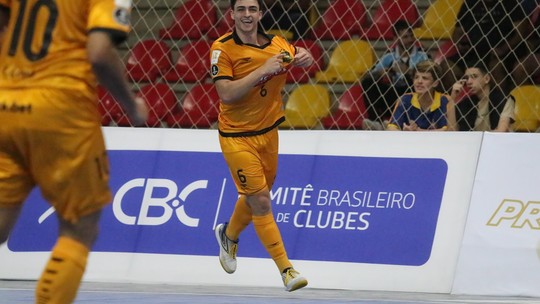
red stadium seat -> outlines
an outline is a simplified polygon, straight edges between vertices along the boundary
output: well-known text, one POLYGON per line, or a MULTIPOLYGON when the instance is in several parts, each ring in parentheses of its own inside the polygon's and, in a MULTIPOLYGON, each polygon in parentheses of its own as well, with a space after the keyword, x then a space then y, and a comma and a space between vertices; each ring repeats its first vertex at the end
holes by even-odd
POLYGON ((362 28, 367 25, 368 17, 366 8, 362 1, 358 0, 337 0, 332 2, 322 14, 321 19, 315 26, 313 30, 313 36, 318 39, 327 40, 342 40, 350 39, 355 35, 360 35, 362 32, 362 28))
POLYGON ((193 83, 198 82, 202 82, 208 75, 210 67, 210 63, 209 54, 212 42, 205 40, 198 40, 187 44, 182 47, 179 52, 178 58, 174 66, 164 75, 164 79, 169 82, 176 82, 180 81, 193 83))
POLYGON ((213 84, 210 83, 194 85, 191 90, 186 94, 182 101, 181 110, 167 117, 167 123, 169 127, 194 128, 210 128, 218 119, 220 98, 213 84))
POLYGON ((169 70, 172 64, 172 55, 169 47, 165 42, 149 39, 136 43, 132 48, 126 65, 126 69, 129 77, 132 81, 139 82, 150 82, 154 81, 164 72, 169 70))
POLYGON ((209 39, 213 39, 214 40, 218 38, 224 34, 232 30, 234 26, 234 21, 231 17, 231 9, 229 8, 223 15, 215 26, 212 26, 206 34, 209 39))
POLYGON ((363 88, 358 84, 352 86, 340 96, 338 101, 339 105, 338 109, 328 116, 322 119, 321 122, 325 129, 338 129, 342 130, 353 129, 362 129, 362 124, 364 119, 367 115, 367 113, 363 97, 363 88))
POLYGON ((120 105, 104 87, 98 86, 97 90, 98 98, 98 110, 101 116, 101 126, 109 126, 112 122, 117 123, 121 121, 127 120, 127 117, 120 105))
POLYGON ((325 65, 324 58, 324 50, 320 44, 313 40, 299 40, 291 43, 298 47, 302 47, 310 51, 314 59, 314 64, 307 68, 304 68, 295 66, 291 67, 287 75, 287 83, 307 83, 311 77, 314 77, 317 72, 324 69, 325 65))
POLYGON ((160 37, 167 39, 199 39, 210 29, 216 24, 217 17, 217 8, 213 1, 209 0, 188 0, 176 10, 174 19, 169 27, 160 30, 160 37))
POLYGON ((393 26, 397 20, 405 20, 413 27, 417 25, 421 22, 421 16, 415 3, 411 0, 384 0, 377 8, 373 16, 371 25, 365 33, 365 39, 374 40, 382 39, 389 40, 393 39, 395 35, 394 34, 393 26))
POLYGON ((149 116, 146 122, 146 127, 160 127, 162 121, 164 122, 166 117, 175 111, 175 109, 178 105, 176 95, 172 88, 168 85, 163 83, 157 83, 153 84, 144 85, 136 95, 144 99, 149 109, 149 116))

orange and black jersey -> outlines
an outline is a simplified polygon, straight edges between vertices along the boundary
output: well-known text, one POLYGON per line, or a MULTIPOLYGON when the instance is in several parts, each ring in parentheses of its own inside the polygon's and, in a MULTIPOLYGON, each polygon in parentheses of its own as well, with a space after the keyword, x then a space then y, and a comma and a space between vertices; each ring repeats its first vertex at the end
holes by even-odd
POLYGON ((131 8, 131 0, 57 0, 53 1, 33 0, 0 0, 0 8, 8 10, 10 17, 7 30, 1 39, 0 64, 0 89, 35 88, 47 88, 79 90, 95 90, 96 82, 87 54, 87 36, 90 31, 107 31, 115 42, 121 42, 125 39, 130 28, 129 23, 129 16, 131 8))
MULTIPOLYGON (((261 134, 276 127, 284 120, 282 97, 281 92, 286 80, 287 65, 283 70, 273 75, 262 78, 257 85, 253 87, 249 93, 240 100, 232 104, 220 104, 219 131, 222 136, 245 136, 261 134)), ((243 78, 261 66, 271 57, 281 52, 288 52, 293 58, 297 50, 282 37, 260 33, 267 36, 270 42, 261 46, 243 43, 235 32, 223 35, 213 43, 210 54, 211 64, 211 75, 214 82, 223 79, 237 80, 243 78)))

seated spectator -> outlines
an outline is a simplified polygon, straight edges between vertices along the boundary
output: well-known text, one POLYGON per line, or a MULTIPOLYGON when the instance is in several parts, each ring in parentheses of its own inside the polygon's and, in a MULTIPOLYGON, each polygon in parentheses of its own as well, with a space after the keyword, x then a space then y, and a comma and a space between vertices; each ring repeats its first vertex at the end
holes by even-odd
POLYGON ((428 55, 422 48, 421 44, 415 37, 412 29, 406 20, 399 20, 394 24, 395 40, 392 44, 388 52, 383 55, 369 72, 362 78, 361 83, 365 93, 364 97, 366 104, 369 119, 364 120, 363 130, 384 130, 384 126, 390 117, 394 104, 398 97, 410 90, 411 80, 411 76, 417 63, 429 59, 428 55))
POLYGON ((523 0, 522 5, 528 17, 525 23, 524 21, 522 32, 527 33, 524 37, 524 43, 526 43, 529 52, 517 60, 518 61, 515 66, 512 74, 514 81, 514 86, 519 86, 529 84, 533 84, 539 81, 540 77, 540 0, 523 0))
POLYGON ((417 131, 444 131, 448 129, 448 117, 454 117, 455 113, 450 113, 454 108, 452 100, 447 96, 437 91, 436 88, 439 84, 439 76, 441 72, 440 66, 430 60, 419 62, 415 69, 413 81, 414 93, 407 93, 401 96, 398 100, 391 118, 391 120, 387 127, 387 130, 417 131))
POLYGON ((514 121, 514 109, 515 103, 513 97, 505 95, 501 89, 492 84, 492 80, 486 68, 478 64, 477 66, 466 69, 464 78, 453 85, 451 96, 455 103, 454 117, 449 117, 449 123, 452 130, 465 131, 492 131, 507 132, 511 131, 511 125, 514 121))
MULTIPOLYGON (((452 36, 452 41, 458 46, 461 60, 469 65, 481 64, 487 66, 494 79, 495 84, 499 86, 505 91, 509 91, 511 87, 511 80, 507 72, 511 70, 517 58, 523 56, 528 50, 522 42, 522 24, 525 19, 525 14, 521 4, 521 0, 465 0, 458 13, 456 26, 452 36)), ((453 62, 447 62, 441 67, 446 71, 452 71, 443 78, 443 90, 449 90, 455 82, 463 77, 464 70, 453 62)))
POLYGON ((301 0, 297 1, 285 0, 278 1, 272 0, 265 0, 266 10, 261 21, 261 23, 266 31, 273 29, 287 30, 293 33, 293 40, 305 38, 310 27, 309 18, 309 10, 312 4, 312 0, 301 0))

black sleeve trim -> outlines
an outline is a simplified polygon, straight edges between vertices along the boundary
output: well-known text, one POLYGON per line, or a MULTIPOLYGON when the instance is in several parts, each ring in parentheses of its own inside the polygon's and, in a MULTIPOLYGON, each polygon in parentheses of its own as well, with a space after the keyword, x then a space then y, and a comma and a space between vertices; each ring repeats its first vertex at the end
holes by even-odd
POLYGON ((218 41, 222 43, 223 43, 229 40, 234 38, 233 35, 234 34, 231 34, 225 37, 220 40, 218 41))
POLYGON ((90 33, 98 31, 104 32, 108 34, 113 42, 113 43, 117 45, 123 42, 127 39, 127 33, 123 31, 107 28, 102 28, 96 27, 98 28, 93 28, 88 32, 90 33))

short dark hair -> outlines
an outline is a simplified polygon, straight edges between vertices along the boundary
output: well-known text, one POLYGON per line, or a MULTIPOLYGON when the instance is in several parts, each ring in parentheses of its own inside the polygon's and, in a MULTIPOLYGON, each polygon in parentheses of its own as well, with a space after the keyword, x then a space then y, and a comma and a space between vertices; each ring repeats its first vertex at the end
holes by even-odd
POLYGON ((407 21, 403 19, 399 19, 401 20, 396 21, 393 26, 394 33, 397 35, 400 31, 405 30, 411 30, 412 32, 412 28, 408 22, 409 21, 407 21))
POLYGON ((470 64, 472 65, 467 66, 467 68, 477 68, 483 75, 489 74, 490 70, 489 69, 485 63, 481 61, 478 62, 474 64, 470 64))
MULTIPOLYGON (((257 0, 259 6, 259 10, 263 10, 264 5, 264 1, 262 0, 257 0)), ((234 9, 235 4, 236 5, 237 0, 230 0, 230 5, 231 9, 235 10, 234 9)))

